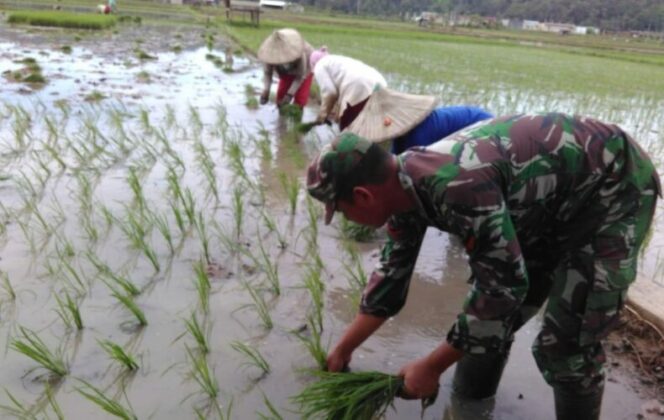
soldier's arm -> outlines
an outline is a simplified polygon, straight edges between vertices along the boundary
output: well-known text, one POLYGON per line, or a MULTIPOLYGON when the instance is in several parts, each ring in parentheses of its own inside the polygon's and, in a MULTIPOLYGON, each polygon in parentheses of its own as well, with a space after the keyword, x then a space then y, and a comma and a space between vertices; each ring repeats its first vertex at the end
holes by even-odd
POLYGON ((484 181, 481 192, 470 190, 477 204, 475 207, 463 206, 450 211, 453 224, 466 226, 466 231, 463 236, 468 254, 473 278, 473 284, 464 304, 463 312, 459 315, 446 340, 455 348, 473 353, 477 352, 502 351, 501 347, 511 340, 512 331, 508 320, 519 309, 528 289, 528 278, 519 242, 499 185, 484 181))
POLYGON ((427 226, 414 212, 404 215, 393 216, 388 224, 388 239, 382 249, 380 261, 370 276, 369 281, 363 292, 360 308, 361 313, 387 318, 399 312, 405 303, 411 278, 427 226))

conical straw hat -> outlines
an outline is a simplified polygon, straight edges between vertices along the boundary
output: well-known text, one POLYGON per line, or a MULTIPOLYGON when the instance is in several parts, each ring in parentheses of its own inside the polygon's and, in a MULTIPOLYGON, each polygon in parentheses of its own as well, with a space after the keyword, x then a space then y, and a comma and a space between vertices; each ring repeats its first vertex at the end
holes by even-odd
POLYGON ((357 117, 344 131, 349 131, 376 143, 395 138, 405 134, 426 118, 433 110, 437 104, 436 98, 432 96, 406 94, 376 85, 364 107, 357 117))
POLYGON ((288 63, 300 58, 304 50, 304 40, 297 30, 289 28, 276 30, 264 40, 257 53, 258 58, 265 63, 274 65, 288 63))

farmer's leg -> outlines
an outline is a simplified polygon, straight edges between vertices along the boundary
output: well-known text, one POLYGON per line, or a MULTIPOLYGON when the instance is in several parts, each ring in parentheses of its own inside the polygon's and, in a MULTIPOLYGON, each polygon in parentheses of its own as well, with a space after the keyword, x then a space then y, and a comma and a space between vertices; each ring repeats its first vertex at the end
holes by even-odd
MULTIPOLYGON (((491 351, 484 354, 466 354, 457 362, 453 384, 454 391, 458 396, 475 399, 483 399, 495 395, 505 366, 514 337, 514 333, 535 315, 549 295, 553 277, 548 267, 555 266, 555 263, 532 261, 527 261, 526 264, 531 286, 518 313, 510 319, 503 322, 510 323, 511 337, 498 345, 499 351, 491 351)), ((495 337, 495 341, 501 341, 500 337, 495 337)))
POLYGON ((305 79, 300 86, 295 95, 294 99, 294 103, 298 105, 303 108, 307 103, 309 98, 311 85, 313 78, 313 73, 310 73, 305 79))
POLYGON ((277 95, 276 100, 278 104, 287 93, 294 79, 294 76, 285 74, 279 76, 279 81, 277 91, 277 95))
POLYGON ((611 194, 598 193, 598 199, 588 206, 593 210, 600 205, 605 208, 604 221, 585 245, 569 252, 556 270, 553 287, 548 302, 541 331, 535 341, 533 351, 538 366, 546 381, 553 386, 558 419, 599 419, 604 380, 603 366, 606 359, 600 342, 617 323, 620 311, 624 304, 628 286, 635 280, 638 252, 652 220, 656 198, 654 184, 640 192, 631 186, 613 186, 611 194))

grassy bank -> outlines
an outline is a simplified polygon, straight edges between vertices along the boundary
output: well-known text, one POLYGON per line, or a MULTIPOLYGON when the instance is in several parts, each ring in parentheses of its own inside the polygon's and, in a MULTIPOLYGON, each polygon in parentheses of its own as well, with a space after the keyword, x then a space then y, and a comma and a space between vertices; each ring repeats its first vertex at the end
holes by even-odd
POLYGON ((44 26, 69 28, 98 30, 110 28, 116 24, 116 16, 103 15, 81 14, 58 11, 14 11, 9 14, 8 22, 15 24, 26 24, 36 26, 44 26))

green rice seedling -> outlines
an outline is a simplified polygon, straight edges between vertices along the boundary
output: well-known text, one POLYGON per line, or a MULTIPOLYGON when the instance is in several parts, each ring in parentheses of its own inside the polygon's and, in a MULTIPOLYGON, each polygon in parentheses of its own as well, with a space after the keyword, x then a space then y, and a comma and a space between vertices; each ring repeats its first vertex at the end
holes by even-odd
POLYGON ((298 181, 296 177, 290 176, 283 172, 279 174, 279 179, 282 186, 287 196, 289 202, 291 215, 295 215, 297 204, 297 200, 299 193, 300 186, 298 181))
POLYGON ((269 413, 268 415, 258 412, 256 413, 261 420, 283 420, 283 417, 278 411, 274 405, 264 393, 262 393, 264 403, 269 413))
POLYGON ((83 330, 83 324, 80 309, 80 305, 78 300, 73 298, 67 290, 65 290, 62 297, 56 293, 55 297, 58 307, 55 311, 68 328, 75 326, 78 331, 83 330))
POLYGON ((232 201, 232 207, 234 224, 235 232, 235 237, 239 238, 241 234, 244 214, 244 206, 243 195, 245 194, 245 190, 240 186, 236 186, 233 190, 232 201))
POLYGON ((254 142, 256 146, 260 152, 262 160, 267 161, 271 161, 273 157, 270 140, 269 133, 262 125, 260 122, 259 131, 259 137, 254 138, 254 142))
POLYGON ((288 245, 287 241, 279 229, 276 222, 273 217, 268 214, 267 212, 263 211, 262 214, 263 220, 266 227, 270 232, 274 232, 277 237, 278 247, 281 249, 285 249, 288 245))
POLYGON ((206 224, 204 217, 202 212, 199 212, 196 220, 195 227, 200 240, 203 251, 207 265, 211 263, 209 240, 209 236, 207 231, 206 224))
POLYGON ((159 231, 166 242, 169 248, 171 255, 173 255, 175 250, 174 248, 173 237, 171 232, 169 223, 166 215, 153 214, 152 221, 159 231))
POLYGON ((218 202, 219 199, 217 183, 217 179, 214 171, 215 167, 214 161, 209 152, 202 142, 199 141, 195 143, 195 148, 196 156, 202 171, 208 183, 208 189, 213 195, 218 202))
POLYGON ((137 370, 139 366, 134 356, 127 352, 119 345, 109 340, 98 340, 98 344, 104 349, 111 359, 117 362, 121 365, 128 370, 133 371, 137 370))
POLYGON ((49 371, 54 375, 58 377, 63 377, 68 373, 68 369, 62 353, 59 349, 55 352, 50 350, 37 334, 33 331, 21 326, 19 329, 21 337, 13 339, 9 347, 30 358, 49 371))
POLYGON ((157 60, 157 57, 149 54, 143 50, 139 48, 135 48, 134 52, 137 58, 142 61, 145 60, 157 60))
POLYGON ((64 414, 63 413, 54 396, 53 391, 50 385, 46 383, 46 393, 49 404, 51 407, 55 415, 58 420, 65 420, 64 414))
POLYGON ((10 301, 15 301, 17 296, 15 291, 10 281, 8 274, 4 272, 0 272, 0 287, 4 292, 4 293, 10 301))
POLYGON ((144 313, 138 306, 133 299, 131 295, 126 295, 122 293, 109 284, 107 284, 111 291, 111 295, 115 298, 127 309, 132 313, 138 322, 139 326, 146 326, 148 323, 144 313))
POLYGON ((319 369, 323 370, 326 368, 327 354, 327 349, 322 342, 322 327, 312 314, 307 316, 307 330, 303 331, 299 331, 295 333, 297 338, 303 343, 316 363, 319 369))
POLYGON ((213 371, 211 371, 206 358, 204 356, 196 355, 188 347, 187 350, 191 365, 190 375, 198 384, 203 392, 211 399, 216 399, 219 393, 219 386, 213 371))
POLYGON ((403 378, 379 372, 351 372, 345 373, 317 371, 311 371, 318 380, 309 385, 297 395, 292 397, 292 401, 300 406, 300 413, 303 419, 338 419, 369 420, 382 417, 393 402, 403 386, 403 378))
POLYGON ((278 265, 274 262, 269 254, 266 250, 261 236, 258 231, 256 235, 259 247, 259 257, 256 256, 248 250, 243 251, 263 272, 266 276, 270 291, 276 295, 280 295, 281 290, 280 285, 280 281, 278 269, 278 265))
POLYGON ((210 331, 210 325, 204 320, 203 326, 198 320, 194 311, 192 313, 189 319, 185 320, 185 324, 187 332, 192 336, 196 342, 198 348, 201 353, 205 354, 209 353, 208 339, 210 331))
POLYGON ((68 45, 64 45, 60 47, 60 49, 63 53, 67 54, 71 54, 72 52, 72 47, 68 45))
POLYGON ((194 127, 195 132, 199 134, 199 136, 203 129, 203 123, 198 108, 195 107, 191 105, 189 107, 189 120, 190 124, 194 127))
POLYGON ((234 341, 230 343, 230 344, 233 349, 244 356, 248 360, 241 366, 253 366, 259 369, 262 373, 262 377, 270 373, 271 369, 269 364, 256 348, 250 346, 240 341, 234 341))
POLYGON ((173 106, 170 104, 166 104, 165 107, 165 112, 164 121, 166 125, 167 128, 172 128, 177 125, 177 118, 175 114, 175 110, 173 106))
POLYGON ((303 283, 305 287, 309 292, 314 309, 313 318, 321 331, 323 328, 322 315, 324 304, 324 284, 321 279, 320 270, 315 267, 310 267, 307 268, 303 283))
POLYGON ((261 294, 260 294, 247 282, 243 282, 243 285, 249 294, 253 302, 250 306, 254 308, 259 317, 262 322, 264 327, 269 330, 273 328, 273 322, 269 310, 267 303, 261 294))
POLYGON ((235 175, 248 182, 249 182, 249 177, 246 171, 245 164, 244 166, 245 155, 241 141, 239 136, 235 137, 225 139, 224 151, 229 160, 230 165, 235 175))
POLYGON ((197 215, 195 207, 195 202, 192 191, 187 187, 185 190, 181 200, 181 203, 188 220, 190 226, 193 226, 196 222, 196 217, 197 215))
POLYGON ((66 259, 60 259, 61 265, 64 269, 63 273, 67 282, 71 284, 76 290, 83 291, 87 289, 86 284, 84 280, 71 263, 71 262, 66 259))
POLYGON ((185 218, 179 208, 177 202, 169 201, 169 205, 173 214, 176 224, 178 228, 183 235, 187 232, 187 228, 185 226, 185 218))
POLYGON ((197 261, 199 262, 194 263, 194 269, 196 276, 194 283, 199 297, 199 301, 203 310, 203 312, 207 314, 209 311, 209 297, 211 289, 211 286, 205 265, 202 261, 197 261))
POLYGON ((136 167, 129 167, 127 181, 133 193, 134 197, 134 202, 138 205, 139 209, 143 210, 147 207, 146 204, 143 191, 143 188, 138 176, 136 167))
POLYGON ((233 235, 229 234, 225 231, 223 227, 218 224, 214 219, 212 222, 213 229, 214 229, 221 244, 225 247, 229 254, 235 254, 242 251, 242 244, 233 237, 233 235))
POLYGON ((65 170, 68 166, 67 165, 62 158, 60 154, 55 148, 50 145, 46 144, 42 145, 46 151, 52 159, 56 162, 57 162, 61 169, 61 170, 65 170))
POLYGON ((38 419, 34 412, 34 407, 21 402, 5 388, 5 392, 10 401, 12 405, 8 405, 0 404, 0 411, 7 415, 17 419, 32 420, 36 420, 38 419))
POLYGON ((117 402, 105 395, 103 391, 97 388, 85 381, 78 379, 84 386, 76 388, 79 393, 111 415, 124 420, 138 420, 137 416, 135 415, 130 405, 128 408, 117 402))
POLYGON ((301 121, 303 112, 301 108, 297 105, 293 104, 287 104, 280 106, 279 111, 280 115, 297 123, 301 121))
POLYGON ((258 99, 254 96, 250 96, 252 97, 248 97, 245 102, 245 105, 248 109, 255 110, 259 108, 259 104, 258 99))

